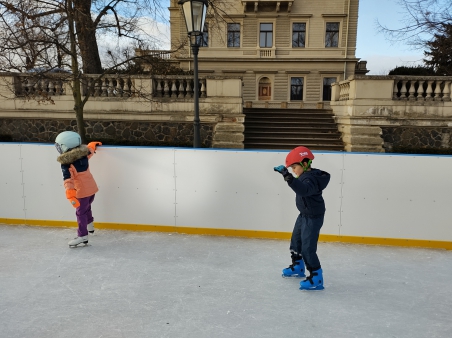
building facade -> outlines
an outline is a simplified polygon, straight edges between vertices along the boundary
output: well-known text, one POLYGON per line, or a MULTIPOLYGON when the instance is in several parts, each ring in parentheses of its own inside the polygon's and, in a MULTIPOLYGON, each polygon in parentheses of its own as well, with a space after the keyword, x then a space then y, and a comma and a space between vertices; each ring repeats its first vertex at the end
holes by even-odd
MULTIPOLYGON (((355 57, 359 0, 284 0, 280 1, 266 0, 249 1, 245 0, 224 0, 209 7, 204 33, 200 41, 198 64, 200 75, 225 76, 241 77, 243 81, 243 100, 246 107, 313 108, 328 105, 331 98, 331 84, 345 79, 356 72, 366 73, 365 63, 357 67, 359 59, 355 57)), ((171 55, 185 71, 193 68, 193 59, 182 11, 176 0, 171 0, 170 14, 172 51, 177 51, 171 55)))

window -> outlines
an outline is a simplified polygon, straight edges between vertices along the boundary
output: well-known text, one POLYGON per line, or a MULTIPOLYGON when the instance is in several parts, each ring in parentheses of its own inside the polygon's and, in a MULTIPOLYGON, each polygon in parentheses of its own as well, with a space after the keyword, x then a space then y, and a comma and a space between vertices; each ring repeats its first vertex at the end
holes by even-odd
POLYGON ((227 26, 227 47, 240 47, 240 24, 236 23, 228 23, 227 26))
POLYGON ((293 23, 292 30, 292 47, 305 47, 305 41, 306 27, 306 23, 293 23))
POLYGON ((338 47, 339 37, 339 23, 326 23, 325 48, 326 47, 338 47))
POLYGON ((296 100, 303 100, 303 88, 304 78, 300 77, 292 77, 291 80, 291 88, 290 99, 291 101, 296 100))
POLYGON ((208 47, 208 25, 206 22, 203 29, 203 31, 202 35, 197 36, 196 39, 197 44, 201 47, 208 47))
POLYGON ((331 101, 331 97, 332 91, 331 84, 332 84, 337 81, 336 77, 327 77, 323 78, 323 101, 331 101))
POLYGON ((273 33, 273 24, 271 23, 261 23, 260 26, 260 47, 263 48, 270 48, 272 47, 273 33))

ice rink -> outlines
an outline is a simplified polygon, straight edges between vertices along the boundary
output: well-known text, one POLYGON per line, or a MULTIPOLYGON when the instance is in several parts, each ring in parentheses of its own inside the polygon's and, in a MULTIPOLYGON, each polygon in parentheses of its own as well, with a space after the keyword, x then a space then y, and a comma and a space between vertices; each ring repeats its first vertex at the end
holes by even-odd
POLYGON ((375 337, 402 337, 413 338, 452 337, 452 251, 333 243, 320 243, 318 252, 324 272, 325 291, 302 291, 298 289, 300 279, 283 279, 280 271, 290 263, 287 241, 188 235, 163 233, 98 230, 90 237, 88 246, 70 249, 66 243, 76 235, 76 228, 52 228, 15 225, 0 225, 0 336, 5 338, 42 337, 174 337, 206 338, 241 337, 320 337, 324 338, 375 337))

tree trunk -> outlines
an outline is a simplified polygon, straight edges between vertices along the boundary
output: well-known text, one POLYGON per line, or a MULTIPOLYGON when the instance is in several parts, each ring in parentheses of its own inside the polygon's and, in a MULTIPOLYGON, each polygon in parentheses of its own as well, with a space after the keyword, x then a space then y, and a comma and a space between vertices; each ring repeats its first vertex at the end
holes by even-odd
POLYGON ((86 144, 86 132, 85 128, 83 115, 84 107, 84 103, 82 99, 82 91, 80 78, 79 74, 80 72, 79 65, 77 57, 77 41, 74 26, 75 23, 74 6, 75 1, 68 0, 68 20, 69 34, 71 54, 71 62, 72 76, 73 84, 72 89, 74 101, 74 109, 76 116, 77 130, 81 138, 82 143, 86 144))
POLYGON ((99 53, 96 36, 96 28, 91 16, 91 0, 74 0, 74 17, 77 35, 77 38, 81 56, 83 62, 82 69, 85 74, 98 74, 102 73, 102 66, 99 53))

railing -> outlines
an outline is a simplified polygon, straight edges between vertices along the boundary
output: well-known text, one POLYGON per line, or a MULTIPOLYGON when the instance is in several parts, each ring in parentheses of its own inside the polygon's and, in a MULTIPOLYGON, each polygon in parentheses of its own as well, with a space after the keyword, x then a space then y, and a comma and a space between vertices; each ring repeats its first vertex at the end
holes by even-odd
POLYGON ((260 58, 271 58, 273 54, 272 51, 272 49, 260 49, 260 58))
MULTIPOLYGON (((194 81, 192 76, 181 75, 163 76, 152 76, 148 77, 113 74, 108 76, 108 74, 101 77, 98 75, 85 75, 81 78, 82 86, 82 94, 94 97, 107 97, 128 98, 142 96, 144 95, 149 96, 167 98, 192 98, 194 94, 194 81), (150 84, 146 90, 142 84, 147 81, 150 84)), ((44 96, 48 97, 72 95, 72 79, 70 74, 51 74, 33 75, 21 73, 20 74, 8 73, 14 77, 14 92, 16 97, 37 96, 44 96)), ((199 78, 198 85, 200 97, 207 97, 206 78, 199 78)))
POLYGON ((339 101, 344 101, 349 99, 350 85, 350 81, 344 81, 339 83, 340 92, 339 93, 339 101))
POLYGON ((424 78, 417 78, 413 79, 394 79, 393 100, 425 101, 451 101, 451 88, 450 90, 451 81, 442 79, 431 79, 427 80, 424 78))
MULTIPOLYGON (((194 82, 193 77, 189 76, 167 76, 163 77, 153 77, 154 97, 177 98, 192 98, 194 94, 194 82)), ((198 88, 199 96, 202 97, 206 97, 206 78, 199 78, 198 88)))
POLYGON ((344 101, 354 99, 379 99, 403 101, 439 101, 446 102, 451 101, 451 89, 452 77, 436 77, 426 76, 422 77, 416 76, 380 76, 355 75, 332 85, 333 91, 332 101, 344 101))

